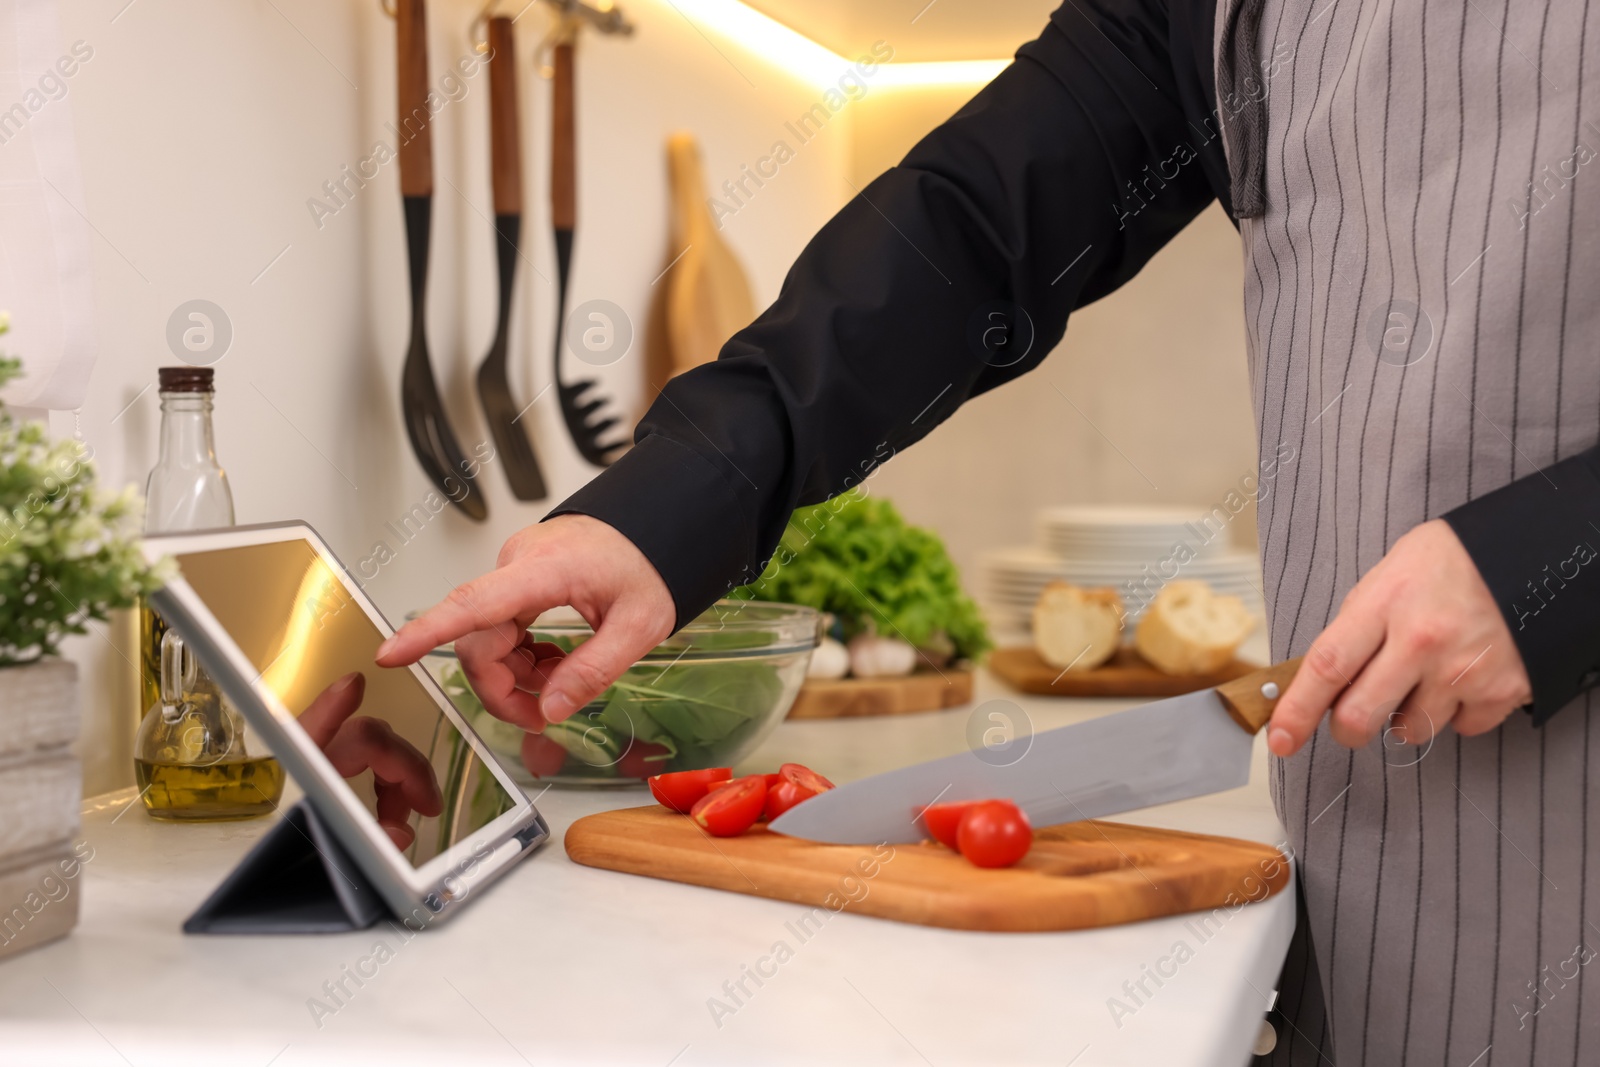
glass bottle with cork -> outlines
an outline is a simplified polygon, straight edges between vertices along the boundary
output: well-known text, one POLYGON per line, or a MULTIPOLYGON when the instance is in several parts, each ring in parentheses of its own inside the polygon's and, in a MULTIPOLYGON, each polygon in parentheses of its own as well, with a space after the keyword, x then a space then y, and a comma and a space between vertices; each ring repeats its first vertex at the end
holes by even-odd
MULTIPOLYGON (((247 818, 273 811, 282 793, 285 773, 195 660, 193 652, 148 604, 141 606, 141 720, 134 747, 136 777, 146 809, 157 819, 196 821, 247 818)), ((212 419, 214 389, 212 368, 185 366, 159 369, 161 424, 158 460, 149 477, 146 493, 146 533, 159 533, 225 527, 234 524, 234 508, 227 478, 215 455, 212 419)))

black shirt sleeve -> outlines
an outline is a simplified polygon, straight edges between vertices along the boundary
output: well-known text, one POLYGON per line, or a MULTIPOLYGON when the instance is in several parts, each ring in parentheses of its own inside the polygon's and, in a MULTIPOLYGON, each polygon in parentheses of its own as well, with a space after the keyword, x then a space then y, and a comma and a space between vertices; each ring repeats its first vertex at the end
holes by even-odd
POLYGON ((1226 174, 1215 118, 1209 112, 1211 30, 1204 2, 1169 11, 1164 0, 1067 0, 1038 39, 1020 48, 1014 63, 892 169, 859 192, 803 250, 772 306, 726 344, 717 361, 677 377, 663 390, 638 427, 633 449, 550 514, 585 513, 609 523, 637 545, 660 572, 674 596, 680 626, 729 590, 758 576, 794 508, 844 492, 974 396, 1033 369, 1063 336, 1069 313, 1121 286, 1213 199, 1226 174))
POLYGON ((1529 708, 1538 726, 1579 694, 1600 682, 1600 519, 1600 447, 1596 447, 1464 504, 1444 516, 1467 550, 1499 605, 1526 667, 1534 696, 1529 708))

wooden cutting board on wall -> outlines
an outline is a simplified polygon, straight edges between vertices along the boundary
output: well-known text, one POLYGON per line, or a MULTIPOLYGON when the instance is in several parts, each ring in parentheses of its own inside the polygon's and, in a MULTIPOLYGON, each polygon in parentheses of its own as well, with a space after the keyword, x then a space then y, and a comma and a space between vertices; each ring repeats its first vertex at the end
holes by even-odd
POLYGON ((656 805, 594 814, 575 821, 564 838, 567 855, 580 864, 801 904, 923 925, 979 931, 1044 932, 1107 926, 1188 912, 1238 906, 1267 898, 1288 884, 1289 864, 1276 848, 1258 843, 1106 822, 1088 821, 1038 829, 1032 850, 1015 868, 979 870, 954 852, 932 843, 867 846, 819 844, 756 829, 738 837, 712 839, 688 818, 656 805))
POLYGON ((708 205, 709 192, 703 172, 698 144, 691 134, 681 131, 668 137, 667 148, 671 219, 670 264, 665 270, 661 330, 652 332, 649 355, 647 405, 670 377, 715 359, 725 341, 755 318, 755 308, 745 271, 719 232, 708 205))

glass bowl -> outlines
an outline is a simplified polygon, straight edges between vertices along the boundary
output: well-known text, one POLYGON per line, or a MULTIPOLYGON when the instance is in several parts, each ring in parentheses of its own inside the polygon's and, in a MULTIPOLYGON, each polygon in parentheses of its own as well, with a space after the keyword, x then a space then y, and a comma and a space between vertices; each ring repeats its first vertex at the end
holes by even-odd
MULTIPOLYGON (((761 743, 784 718, 802 686, 819 631, 820 613, 805 606, 724 599, 652 650, 600 696, 565 721, 537 736, 491 715, 471 689, 450 645, 434 650, 423 662, 511 775, 523 783, 593 786, 635 785, 648 776, 666 772, 732 765, 761 743)), ((594 635, 591 627, 569 608, 543 614, 529 629, 535 640, 552 642, 570 651, 594 635)))

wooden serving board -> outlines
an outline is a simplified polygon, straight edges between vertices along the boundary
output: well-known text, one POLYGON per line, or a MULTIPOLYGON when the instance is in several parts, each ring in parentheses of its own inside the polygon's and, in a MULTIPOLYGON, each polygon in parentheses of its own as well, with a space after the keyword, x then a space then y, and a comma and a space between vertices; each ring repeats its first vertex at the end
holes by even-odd
POLYGON ((932 843, 867 846, 820 844, 772 833, 761 826, 735 838, 711 838, 687 817, 654 805, 594 814, 575 821, 564 838, 567 855, 579 864, 830 909, 931 926, 981 931, 1042 932, 1106 926, 1266 899, 1288 883, 1289 864, 1275 848, 1253 842, 1089 820, 1036 830, 1033 849, 1015 868, 977 869, 953 851, 932 843))
POLYGON ((942 710, 971 702, 973 690, 973 673, 969 670, 945 669, 942 673, 929 671, 896 678, 847 679, 812 679, 805 682, 787 715, 788 719, 827 719, 867 716, 882 716, 942 710))
POLYGON ((1235 659, 1222 669, 1211 674, 1178 676, 1165 674, 1148 663, 1132 647, 1123 646, 1106 663, 1091 670, 1066 672, 1045 662, 1031 646, 997 649, 990 654, 987 663, 991 672, 1018 690, 1029 694, 1080 697, 1174 696, 1214 687, 1258 670, 1259 666, 1235 659))

